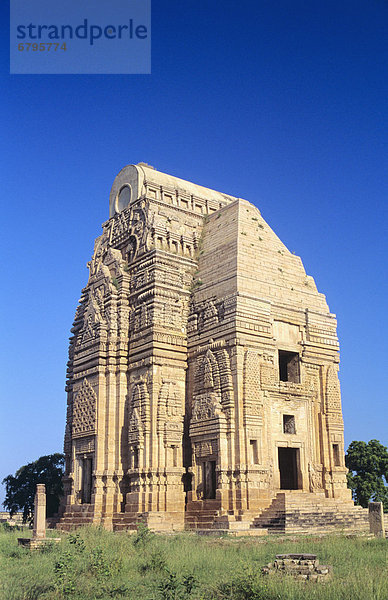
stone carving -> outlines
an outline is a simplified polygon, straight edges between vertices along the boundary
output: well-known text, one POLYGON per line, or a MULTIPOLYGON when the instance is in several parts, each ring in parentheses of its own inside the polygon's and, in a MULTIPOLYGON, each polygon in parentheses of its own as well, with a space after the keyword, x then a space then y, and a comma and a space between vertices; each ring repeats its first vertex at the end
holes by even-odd
POLYGON ((94 280, 98 271, 99 267, 102 263, 104 257, 108 246, 109 236, 109 230, 105 227, 102 235, 97 238, 95 242, 93 256, 91 260, 87 265, 89 269, 89 280, 88 284, 91 284, 94 280))
POLYGON ((87 307, 84 313, 84 329, 89 331, 92 336, 93 326, 96 324, 101 323, 105 321, 105 313, 103 299, 103 293, 101 288, 97 288, 96 292, 92 289, 90 293, 89 300, 87 307))
POLYGON ((223 409, 226 412, 232 410, 234 401, 233 386, 232 374, 230 362, 230 358, 227 350, 223 349, 216 352, 217 362, 219 370, 221 393, 221 401, 223 409))
POLYGON ((189 315, 190 330, 193 331, 197 329, 200 331, 207 327, 211 326, 223 321, 225 313, 225 305, 224 301, 215 303, 213 299, 209 299, 208 301, 202 302, 197 305, 192 303, 190 307, 190 317, 189 315))
POLYGON ((219 365, 215 355, 209 348, 204 355, 200 355, 197 359, 195 381, 196 388, 194 398, 192 418, 193 421, 205 420, 219 415, 222 410, 221 399, 221 386, 219 365))
POLYGON ((182 423, 171 421, 173 422, 166 422, 164 426, 164 441, 165 445, 181 445, 182 443, 183 430, 182 423))
POLYGON ((125 262, 120 251, 111 247, 107 251, 103 260, 100 267, 106 280, 111 283, 112 277, 117 277, 123 273, 125 262))
POLYGON ((130 397, 129 408, 129 417, 128 440, 130 444, 140 440, 149 428, 150 415, 149 396, 147 386, 145 380, 141 380, 134 383, 130 397))
POLYGON ((110 238, 109 242, 111 246, 124 248, 125 258, 128 262, 132 261, 135 257, 138 251, 146 249, 148 231, 146 215, 142 208, 136 207, 134 208, 127 208, 120 213, 116 214, 112 221, 111 226, 110 238))
POLYGON ((224 301, 222 301, 216 304, 217 314, 218 321, 220 322, 224 320, 225 312, 225 306, 224 301))
POLYGON ((83 344, 93 339, 97 336, 97 332, 94 326, 95 324, 94 319, 94 315, 89 314, 84 320, 83 329, 82 333, 78 336, 77 341, 77 345, 83 344))
POLYGON ((181 421, 183 410, 183 402, 178 389, 176 382, 170 381, 164 381, 160 389, 159 396, 159 417, 173 419, 178 417, 181 421))
POLYGON ((91 433, 95 433, 96 423, 96 408, 97 396, 95 392, 87 379, 85 378, 80 389, 76 394, 74 399, 73 408, 72 433, 73 438, 76 437, 90 435, 91 433))
POLYGON ((143 440, 144 430, 142 421, 140 417, 138 408, 132 408, 129 418, 128 435, 128 444, 136 444, 143 440))
POLYGON ((211 393, 209 394, 201 394, 196 397, 193 408, 192 417, 192 421, 201 421, 209 419, 217 416, 221 413, 222 409, 221 404, 216 394, 211 393))
POLYGON ((283 427, 284 433, 289 434, 296 434, 296 431, 295 420, 293 416, 288 417, 290 418, 284 419, 283 423, 283 427))
POLYGON ((309 486, 310 492, 314 493, 315 492, 321 490, 323 486, 322 475, 322 467, 315 466, 310 462, 308 466, 309 472, 309 486))
POLYGON ((197 387, 200 389, 214 390, 220 393, 220 380, 218 363, 215 356, 211 350, 208 350, 204 356, 198 358, 197 363, 197 387))
POLYGON ((218 322, 218 312, 212 300, 210 300, 207 304, 204 310, 204 316, 206 321, 218 322))
POLYGON ((203 376, 204 374, 203 384, 204 388, 209 388, 213 389, 214 387, 213 375, 212 366, 210 361, 208 357, 205 357, 203 367, 203 376))
POLYGON ((217 453, 218 449, 218 444, 216 439, 212 439, 212 440, 200 442, 195 445, 195 454, 196 458, 201 458, 210 456, 217 453))

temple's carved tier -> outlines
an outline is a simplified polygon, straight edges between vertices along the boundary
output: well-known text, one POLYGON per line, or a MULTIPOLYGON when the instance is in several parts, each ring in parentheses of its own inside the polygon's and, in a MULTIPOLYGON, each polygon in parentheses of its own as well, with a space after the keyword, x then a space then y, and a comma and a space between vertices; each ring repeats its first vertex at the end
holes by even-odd
POLYGON ((335 319, 311 277, 306 275, 300 258, 289 252, 251 203, 171 177, 142 164, 124 168, 114 181, 110 202, 110 218, 103 226, 103 233, 96 241, 87 285, 83 290, 73 326, 68 365, 68 404, 65 446, 67 465, 65 484, 65 521, 101 523, 106 526, 131 526, 141 517, 156 529, 183 528, 197 510, 205 510, 227 523, 244 513, 254 519, 280 491, 292 489, 329 498, 350 499, 346 484, 340 391, 337 373, 339 361, 335 319))

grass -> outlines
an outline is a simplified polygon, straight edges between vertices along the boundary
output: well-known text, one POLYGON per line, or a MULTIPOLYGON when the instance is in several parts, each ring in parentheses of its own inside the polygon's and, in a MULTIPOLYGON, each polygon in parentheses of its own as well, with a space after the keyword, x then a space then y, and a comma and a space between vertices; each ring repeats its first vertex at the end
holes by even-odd
POLYGON ((0 529, 0 600, 45 600, 68 598, 76 600, 117 599, 146 600, 232 600, 388 600, 387 556, 388 540, 378 539, 335 537, 301 537, 297 539, 277 538, 224 538, 201 537, 188 533, 169 536, 155 535, 142 526, 137 534, 113 533, 96 528, 83 528, 69 534, 61 533, 62 543, 50 546, 42 551, 30 551, 17 545, 17 538, 27 534, 0 529), (275 553, 306 552, 317 554, 321 563, 331 565, 334 572, 332 580, 324 584, 296 581, 289 576, 282 577, 261 575, 260 567, 274 560, 275 553))

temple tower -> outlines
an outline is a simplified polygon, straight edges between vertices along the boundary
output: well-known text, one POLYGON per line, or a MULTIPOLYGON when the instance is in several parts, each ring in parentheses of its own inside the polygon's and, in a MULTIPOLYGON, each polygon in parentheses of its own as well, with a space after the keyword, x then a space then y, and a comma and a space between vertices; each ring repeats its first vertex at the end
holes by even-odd
POLYGON ((64 523, 92 522, 109 528, 134 523, 141 518, 156 529, 182 529, 190 514, 209 506, 220 519, 243 513, 255 515, 268 506, 279 490, 299 490, 324 497, 351 498, 346 486, 340 392, 337 373, 339 358, 335 316, 330 313, 324 296, 317 291, 313 278, 306 275, 300 258, 289 252, 261 216, 259 210, 249 202, 161 173, 143 163, 126 166, 115 178, 110 196, 110 217, 96 241, 89 267, 89 280, 80 297, 70 341, 67 388, 68 404, 65 444, 66 461, 64 523))

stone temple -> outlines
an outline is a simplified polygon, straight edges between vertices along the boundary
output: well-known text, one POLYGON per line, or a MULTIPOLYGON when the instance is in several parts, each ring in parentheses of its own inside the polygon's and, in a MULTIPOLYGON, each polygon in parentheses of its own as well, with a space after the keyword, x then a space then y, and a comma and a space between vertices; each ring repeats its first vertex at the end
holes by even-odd
POLYGON ((140 520, 155 530, 214 529, 246 532, 369 527, 363 509, 353 506, 346 482, 340 388, 338 377, 339 351, 335 318, 311 276, 307 276, 300 258, 289 251, 250 202, 164 174, 145 164, 125 166, 114 180, 110 196, 109 217, 95 243, 88 279, 78 306, 70 340, 67 387, 68 403, 65 442, 66 465, 65 494, 59 527, 65 528, 84 523, 95 523, 111 529, 133 529, 140 520))

